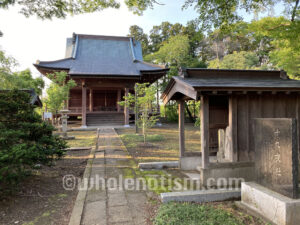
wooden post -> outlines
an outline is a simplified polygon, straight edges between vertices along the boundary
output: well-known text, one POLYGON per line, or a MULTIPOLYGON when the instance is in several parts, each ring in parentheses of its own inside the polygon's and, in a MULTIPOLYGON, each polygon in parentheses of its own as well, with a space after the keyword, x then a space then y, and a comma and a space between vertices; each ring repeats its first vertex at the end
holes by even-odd
POLYGON ((237 151, 237 97, 235 96, 230 96, 229 101, 229 121, 230 135, 232 150, 231 148, 231 153, 229 157, 231 162, 236 162, 238 158, 237 151))
POLYGON ((117 110, 119 113, 121 111, 121 107, 118 103, 121 102, 121 89, 119 89, 117 93, 117 110))
POLYGON ((135 133, 138 134, 138 112, 139 114, 138 110, 137 97, 137 84, 135 84, 135 90, 134 88, 135 94, 135 112, 134 110, 135 116, 135 133))
POLYGON ((182 157, 184 156, 185 150, 185 137, 184 122, 185 114, 184 116, 185 110, 185 101, 183 100, 179 100, 178 103, 178 114, 179 132, 179 156, 182 157))
POLYGON ((86 89, 85 82, 83 79, 82 84, 82 127, 86 127, 86 89))
MULTIPOLYGON (((129 109, 126 105, 125 103, 124 110, 125 124, 125 126, 129 126, 129 109)), ((128 97, 129 89, 130 88, 125 88, 125 97, 128 97)))
POLYGON ((93 89, 90 88, 89 103, 89 111, 92 112, 93 112, 93 89))
POLYGON ((201 144, 202 164, 202 168, 204 169, 208 169, 209 165, 209 97, 207 96, 203 96, 202 94, 201 99, 200 119, 200 125, 201 140, 201 144))
POLYGON ((157 91, 156 95, 157 107, 157 114, 159 115, 160 114, 160 110, 159 97, 159 84, 157 80, 156 85, 157 91))

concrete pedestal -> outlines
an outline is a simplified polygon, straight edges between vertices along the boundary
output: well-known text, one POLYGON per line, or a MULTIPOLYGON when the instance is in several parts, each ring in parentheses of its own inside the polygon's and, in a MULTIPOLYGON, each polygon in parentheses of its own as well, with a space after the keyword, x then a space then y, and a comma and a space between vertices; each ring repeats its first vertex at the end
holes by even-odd
POLYGON ((256 183, 250 182, 243 182, 241 189, 241 205, 245 208, 257 214, 275 224, 280 225, 300 225, 300 199, 292 199, 275 192, 256 183))

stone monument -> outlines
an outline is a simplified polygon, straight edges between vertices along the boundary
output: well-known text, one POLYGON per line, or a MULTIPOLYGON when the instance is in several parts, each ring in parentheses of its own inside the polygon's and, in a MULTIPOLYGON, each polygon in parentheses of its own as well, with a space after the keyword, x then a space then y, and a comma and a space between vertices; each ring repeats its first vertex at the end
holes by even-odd
POLYGON ((260 119, 254 119, 254 135, 253 139, 255 150, 255 172, 256 178, 255 182, 243 182, 241 189, 241 201, 239 205, 248 211, 259 215, 274 224, 281 225, 300 225, 300 200, 298 194, 298 139, 296 119, 290 118, 262 118, 260 119))
POLYGON ((291 198, 298 198, 298 153, 296 120, 287 118, 279 119, 254 119, 254 131, 255 137, 254 141, 255 149, 255 164, 256 182, 264 186, 291 198))

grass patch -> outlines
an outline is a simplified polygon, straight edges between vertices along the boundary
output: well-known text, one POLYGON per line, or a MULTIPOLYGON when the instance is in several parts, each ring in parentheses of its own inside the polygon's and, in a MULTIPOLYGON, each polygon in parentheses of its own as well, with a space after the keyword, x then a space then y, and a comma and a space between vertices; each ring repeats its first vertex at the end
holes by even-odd
MULTIPOLYGON (((144 142, 144 138, 143 135, 137 134, 123 134, 120 136, 123 141, 127 143, 138 142, 144 142)), ((164 137, 162 135, 156 134, 150 134, 146 136, 146 141, 149 142, 159 142, 164 140, 164 137)))
POLYGON ((93 147, 96 145, 97 135, 96 131, 74 131, 72 132, 68 132, 68 136, 75 136, 75 139, 73 140, 67 140, 68 145, 71 147, 93 147))
POLYGON ((209 225, 224 225, 222 224, 231 225, 243 225, 244 223, 241 219, 237 217, 232 213, 217 207, 215 207, 208 205, 204 205, 185 203, 175 203, 171 203, 163 204, 159 209, 158 213, 154 221, 154 225, 190 225, 194 224, 209 225))

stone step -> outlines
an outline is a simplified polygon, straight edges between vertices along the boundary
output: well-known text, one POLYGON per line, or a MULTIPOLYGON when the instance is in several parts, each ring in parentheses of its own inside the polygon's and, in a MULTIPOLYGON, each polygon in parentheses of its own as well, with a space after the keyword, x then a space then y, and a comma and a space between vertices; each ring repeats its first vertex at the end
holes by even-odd
POLYGON ((237 188, 233 188, 235 189, 221 189, 199 190, 191 191, 175 192, 161 193, 160 197, 163 203, 170 202, 170 201, 181 202, 194 202, 198 203, 211 202, 222 201, 237 200, 241 198, 241 189, 237 188))

